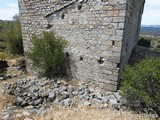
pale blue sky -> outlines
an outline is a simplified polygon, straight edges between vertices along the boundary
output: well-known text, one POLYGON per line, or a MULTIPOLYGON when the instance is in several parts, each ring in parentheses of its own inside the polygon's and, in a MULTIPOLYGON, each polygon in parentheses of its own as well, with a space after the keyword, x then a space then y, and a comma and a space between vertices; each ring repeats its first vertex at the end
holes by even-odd
MULTIPOLYGON (((160 0, 146 0, 144 12, 142 22, 143 25, 160 25, 160 0)), ((14 15, 17 14, 18 14, 18 0, 0 0, 0 19, 5 20, 11 20, 14 15)))

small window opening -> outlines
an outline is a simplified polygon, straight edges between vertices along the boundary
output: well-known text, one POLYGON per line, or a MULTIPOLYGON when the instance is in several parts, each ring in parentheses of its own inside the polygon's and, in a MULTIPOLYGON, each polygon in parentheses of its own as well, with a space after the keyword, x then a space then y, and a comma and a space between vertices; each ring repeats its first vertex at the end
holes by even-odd
POLYGON ((116 45, 115 44, 115 41, 112 41, 112 46, 116 45))
POLYGON ((78 10, 81 10, 82 9, 82 5, 78 5, 78 10))
POLYGON ((83 61, 83 57, 81 55, 80 60, 81 61, 83 61))
POLYGON ((62 14, 61 17, 63 20, 65 18, 65 14, 62 14))
POLYGON ((104 59, 105 58, 101 57, 100 58, 98 61, 99 64, 103 64, 104 63, 104 59))

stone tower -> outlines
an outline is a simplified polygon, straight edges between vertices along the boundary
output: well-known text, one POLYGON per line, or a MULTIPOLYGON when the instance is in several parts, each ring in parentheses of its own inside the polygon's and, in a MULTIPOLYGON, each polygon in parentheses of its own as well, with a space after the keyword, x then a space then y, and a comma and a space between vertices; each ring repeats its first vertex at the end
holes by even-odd
POLYGON ((116 91, 118 84, 119 73, 123 68, 124 64, 126 64, 130 56, 131 52, 133 48, 137 43, 139 37, 139 33, 141 21, 145 0, 19 0, 20 17, 22 32, 23 39, 24 51, 29 51, 32 45, 30 41, 33 34, 41 35, 43 31, 54 31, 58 35, 63 37, 69 43, 66 49, 66 53, 70 56, 71 64, 71 71, 74 78, 84 81, 97 88, 112 91, 116 91))

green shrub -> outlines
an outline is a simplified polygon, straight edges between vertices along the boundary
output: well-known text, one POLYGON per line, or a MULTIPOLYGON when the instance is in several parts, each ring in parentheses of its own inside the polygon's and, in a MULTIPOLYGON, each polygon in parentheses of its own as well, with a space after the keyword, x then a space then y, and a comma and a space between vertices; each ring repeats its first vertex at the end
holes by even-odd
POLYGON ((145 104, 146 107, 150 107, 154 109, 160 117, 160 58, 157 59, 150 59, 144 60, 132 67, 133 66, 126 66, 124 71, 122 74, 121 78, 122 80, 121 85, 121 89, 124 93, 124 95, 128 100, 133 102, 140 101, 140 102, 145 104))
POLYGON ((138 41, 138 45, 146 47, 150 47, 151 45, 151 41, 147 39, 143 38, 142 38, 138 41))
POLYGON ((65 75, 66 71, 66 63, 64 51, 64 48, 66 45, 67 44, 65 40, 64 40, 60 37, 56 37, 54 33, 48 32, 44 32, 43 35, 43 37, 39 38, 35 36, 33 36, 32 41, 33 47, 30 52, 27 53, 28 57, 33 63, 33 67, 39 69, 39 71, 38 71, 40 76, 45 76, 51 78, 51 77, 55 77, 65 75))
POLYGON ((15 57, 14 55, 13 57, 13 55, 6 52, 0 52, 0 59, 5 60, 11 59, 15 57))
POLYGON ((22 38, 20 23, 19 18, 18 16, 14 16, 13 20, 12 22, 8 22, 4 23, 3 29, 4 28, 2 31, 2 37, 3 35, 2 39, 4 39, 6 48, 6 52, 7 51, 12 54, 23 54, 23 51, 22 38))
POLYGON ((160 45, 157 45, 157 48, 160 48, 160 45))

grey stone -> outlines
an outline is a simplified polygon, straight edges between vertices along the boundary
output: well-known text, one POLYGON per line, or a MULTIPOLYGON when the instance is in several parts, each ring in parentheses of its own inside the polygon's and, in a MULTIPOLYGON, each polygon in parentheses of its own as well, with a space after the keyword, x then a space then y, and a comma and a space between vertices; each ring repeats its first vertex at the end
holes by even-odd
POLYGON ((13 74, 13 77, 17 77, 18 75, 17 74, 13 74))
POLYGON ((49 101, 53 102, 55 100, 56 96, 54 91, 52 91, 49 93, 48 100, 49 101))
POLYGON ((7 78, 9 79, 13 77, 9 74, 7 74, 6 77, 7 78))
POLYGON ((111 94, 107 96, 108 100, 111 105, 117 104, 117 100, 113 94, 111 94))
POLYGON ((113 105, 117 104, 117 100, 115 99, 109 99, 109 103, 112 105, 113 105))
POLYGON ((60 105, 61 100, 57 98, 56 98, 53 103, 56 103, 54 104, 60 105))
POLYGON ((119 102, 123 105, 128 105, 129 103, 130 102, 126 100, 128 99, 122 98, 121 98, 119 102))
POLYGON ((110 94, 106 96, 108 97, 106 98, 111 99, 116 99, 114 95, 112 94, 110 94))
POLYGON ((66 98, 68 99, 63 100, 64 106, 68 107, 69 106, 71 105, 72 101, 70 98, 66 98))
POLYGON ((27 102, 23 100, 21 104, 21 106, 27 106, 29 104, 27 102))
POLYGON ((34 103, 36 105, 38 105, 42 103, 44 101, 41 99, 37 99, 39 100, 35 100, 34 103))
POLYGON ((24 101, 21 97, 17 97, 17 102, 22 103, 24 101))
POLYGON ((36 92, 33 93, 36 98, 39 96, 39 92, 34 91, 36 92))
POLYGON ((31 114, 27 111, 23 111, 23 115, 26 116, 30 116, 31 114))
POLYGON ((33 86, 32 88, 32 85, 29 89, 29 91, 34 92, 36 92, 40 89, 36 86, 33 86))
POLYGON ((84 101, 83 104, 85 106, 91 106, 91 103, 88 101, 84 101))
POLYGON ((65 95, 59 95, 58 97, 59 101, 61 101, 70 97, 69 96, 68 94, 65 95))
POLYGON ((31 109, 30 111, 29 109, 29 113, 33 114, 37 114, 40 113, 39 110, 35 109, 31 109))
POLYGON ((91 97, 87 94, 85 94, 83 95, 85 100, 89 100, 90 98, 91 97))
POLYGON ((0 80, 5 80, 5 78, 4 77, 0 77, 0 80))
POLYGON ((34 119, 26 118, 23 120, 32 120, 34 119))
POLYGON ((96 93, 96 98, 100 100, 102 100, 102 95, 99 91, 99 93, 96 93))
POLYGON ((121 93, 115 92, 117 93, 114 93, 115 98, 116 96, 117 101, 120 101, 122 97, 120 94, 121 93))
POLYGON ((23 116, 20 114, 16 114, 16 118, 21 118, 23 116))
POLYGON ((34 108, 31 104, 30 106, 25 107, 26 110, 32 110, 34 108))
POLYGON ((23 96, 27 96, 29 94, 25 92, 24 91, 23 96))
POLYGON ((1 118, 5 119, 8 119, 10 116, 10 114, 8 114, 3 117, 1 118))
POLYGON ((107 96, 106 96, 102 97, 102 99, 103 103, 107 103, 109 101, 107 96))
POLYGON ((37 85, 42 87, 46 85, 47 83, 44 81, 39 81, 37 85))

